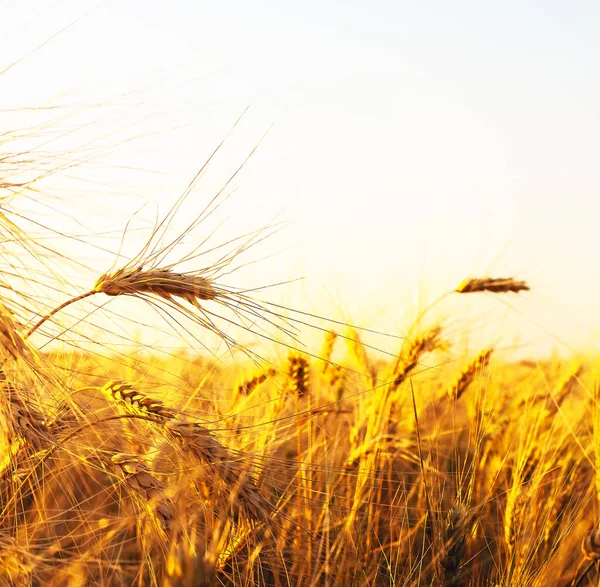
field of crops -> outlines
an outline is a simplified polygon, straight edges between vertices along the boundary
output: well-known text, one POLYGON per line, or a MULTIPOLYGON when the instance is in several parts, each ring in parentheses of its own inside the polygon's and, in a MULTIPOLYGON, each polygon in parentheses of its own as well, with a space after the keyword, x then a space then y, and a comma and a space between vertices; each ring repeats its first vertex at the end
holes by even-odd
MULTIPOLYGON (((600 557, 600 533, 595 529, 600 489, 600 416, 598 412, 597 367, 588 359, 505 362, 488 347, 473 356, 457 356, 446 339, 443 324, 427 325, 425 311, 399 343, 395 357, 385 357, 362 341, 363 330, 338 323, 323 332, 322 348, 293 350, 291 343, 273 359, 240 347, 210 319, 210 308, 218 303, 275 324, 284 333, 290 320, 246 294, 219 286, 213 271, 184 273, 135 261, 100 277, 92 290, 69 299, 24 324, 27 300, 11 289, 1 315, 3 461, 1 475, 0 555, 3 584, 96 585, 583 585, 598 581, 596 562, 600 557), (70 347, 42 351, 32 343, 69 308, 98 295, 104 298, 128 296, 176 311, 221 335, 241 359, 217 360, 209 354, 182 352, 155 357, 146 345, 126 353, 99 354, 70 347)), ((452 296, 527 296, 527 283, 510 279, 466 279, 452 296)), ((37 247, 18 234, 22 247, 37 247)))

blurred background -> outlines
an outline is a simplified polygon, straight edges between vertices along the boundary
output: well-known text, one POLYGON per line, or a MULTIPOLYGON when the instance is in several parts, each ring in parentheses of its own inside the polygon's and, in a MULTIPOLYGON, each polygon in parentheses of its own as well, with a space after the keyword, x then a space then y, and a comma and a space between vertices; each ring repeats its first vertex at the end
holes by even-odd
MULTIPOLYGON (((173 237, 204 209, 223 186, 222 203, 172 255, 192 249, 214 230, 213 244, 272 225, 280 230, 243 255, 247 265, 225 282, 247 288, 287 282, 264 291, 270 300, 309 312, 402 336, 420 311, 467 276, 513 277, 526 280, 533 290, 517 295, 448 297, 432 311, 433 318, 444 318, 461 345, 477 346, 498 340, 507 353, 542 355, 596 348, 600 311, 597 222, 600 217, 598 157, 600 148, 599 4, 590 2, 510 2, 482 5, 470 2, 310 2, 297 3, 229 1, 208 5, 191 1, 17 1, 0 4, 0 116, 4 177, 29 187, 4 206, 15 223, 65 255, 64 283, 75 290, 88 287, 115 262, 117 251, 133 256, 242 114, 241 118, 168 229, 173 237)), ((139 316, 140 329, 162 319, 145 308, 139 316)), ((375 336, 373 343, 396 351, 397 340, 375 336)))

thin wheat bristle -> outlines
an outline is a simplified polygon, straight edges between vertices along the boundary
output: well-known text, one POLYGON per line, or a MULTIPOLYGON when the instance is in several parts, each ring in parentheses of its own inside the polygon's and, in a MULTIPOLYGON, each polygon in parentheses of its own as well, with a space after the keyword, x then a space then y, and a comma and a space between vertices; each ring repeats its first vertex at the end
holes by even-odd
POLYGON ((458 400, 468 388, 475 378, 477 374, 481 372, 489 363, 494 349, 489 348, 484 350, 472 361, 466 366, 452 386, 448 389, 447 393, 450 399, 454 401, 458 400))
POLYGON ((199 300, 212 300, 219 294, 209 280, 198 275, 178 273, 168 269, 154 269, 146 270, 142 268, 132 269, 124 268, 110 274, 105 274, 98 279, 94 286, 94 291, 103 293, 110 296, 132 295, 144 293, 158 296, 168 301, 173 301, 174 298, 182 298, 194 306, 199 307, 199 300))
POLYGON ((464 280, 455 291, 458 293, 472 293, 488 291, 495 293, 502 293, 511 292, 516 293, 531 290, 525 281, 518 281, 512 278, 469 278, 464 280))

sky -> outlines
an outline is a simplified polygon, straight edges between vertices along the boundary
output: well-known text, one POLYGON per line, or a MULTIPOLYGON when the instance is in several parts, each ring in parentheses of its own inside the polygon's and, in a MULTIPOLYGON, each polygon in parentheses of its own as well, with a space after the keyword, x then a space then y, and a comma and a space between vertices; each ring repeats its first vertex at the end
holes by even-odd
MULTIPOLYGON (((255 262, 244 277, 256 285, 303 278, 275 289, 275 299, 300 308, 395 333, 405 332, 415 311, 471 275, 513 276, 530 282, 531 293, 499 299, 452 299, 441 309, 456 330, 464 323, 483 339, 502 335, 505 347, 522 345, 533 352, 584 349, 598 342, 600 319, 600 272, 597 268, 600 175, 597 163, 600 145, 599 4, 591 2, 310 2, 219 2, 127 0, 97 2, 5 0, 0 4, 0 106, 5 129, 30 129, 19 142, 36 145, 36 152, 68 154, 80 164, 53 175, 43 185, 59 214, 35 201, 21 204, 66 230, 90 234, 115 231, 101 242, 116 251, 127 220, 133 218, 126 247, 137 248, 136 234, 166 211, 240 115, 245 114, 193 194, 181 222, 200 210, 258 143, 258 148, 229 187, 235 191, 220 210, 224 238, 280 221, 284 223, 276 235, 246 255, 255 262)), ((113 261, 84 248, 76 252, 99 264, 113 261)))

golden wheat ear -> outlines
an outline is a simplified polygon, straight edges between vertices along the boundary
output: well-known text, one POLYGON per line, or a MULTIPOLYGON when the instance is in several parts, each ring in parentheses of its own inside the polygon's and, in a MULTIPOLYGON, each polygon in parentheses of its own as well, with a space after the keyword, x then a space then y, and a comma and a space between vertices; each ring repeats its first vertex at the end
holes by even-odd
POLYGON ((461 397, 470 385, 489 363, 494 349, 490 348, 482 351, 474 360, 469 363, 459 375, 447 392, 449 399, 456 401, 461 397))
POLYGON ((100 292, 110 296, 145 294, 153 294, 169 302, 178 297, 197 307, 201 300, 211 300, 217 297, 218 293, 209 280, 203 277, 192 274, 176 273, 169 269, 157 269, 145 270, 141 268, 132 269, 123 268, 111 274, 105 274, 98 279, 94 287, 94 292, 100 292))
POLYGON ((310 366, 306 357, 298 353, 291 353, 288 357, 288 366, 287 371, 289 379, 289 391, 298 397, 302 397, 309 393, 310 387, 310 366))
POLYGON ((487 291, 495 293, 502 293, 511 292, 516 293, 531 290, 525 281, 518 281, 513 278, 469 278, 464 280, 455 291, 458 293, 474 293, 487 291))
POLYGON ((437 350, 441 350, 445 349, 447 345, 441 338, 442 328, 438 325, 409 341, 405 341, 405 343, 394 363, 391 373, 389 377, 391 390, 397 388, 411 373, 418 365, 422 357, 426 354, 437 350))
POLYGON ((122 453, 115 453, 104 459, 105 464, 112 468, 124 482, 141 509, 146 509, 151 514, 155 521, 162 530, 168 530, 173 523, 175 511, 174 505, 166 495, 164 485, 152 475, 148 468, 137 455, 122 453))
POLYGON ((68 306, 74 303, 99 293, 114 297, 123 295, 136 296, 156 296, 168 302, 176 303, 177 298, 188 302, 196 308, 201 309, 200 301, 213 300, 222 292, 214 287, 210 280, 195 274, 177 273, 169 269, 153 269, 145 270, 141 267, 133 269, 125 267, 111 273, 106 273, 99 278, 91 290, 66 301, 45 315, 27 331, 23 338, 26 339, 48 320, 68 306))

